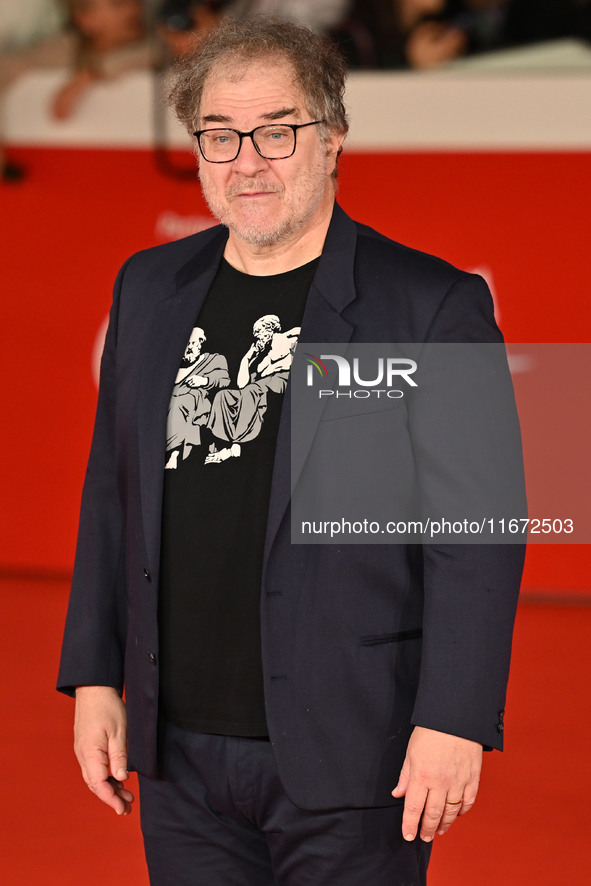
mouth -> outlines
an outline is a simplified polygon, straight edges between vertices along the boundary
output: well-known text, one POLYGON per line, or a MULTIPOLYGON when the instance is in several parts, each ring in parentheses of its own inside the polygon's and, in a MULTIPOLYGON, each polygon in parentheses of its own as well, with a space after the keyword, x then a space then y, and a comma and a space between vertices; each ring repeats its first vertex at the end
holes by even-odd
POLYGON ((244 191, 233 195, 233 197, 242 198, 246 198, 251 199, 253 198, 258 199, 267 197, 272 196, 277 192, 273 191, 244 191))
POLYGON ((269 186, 264 183, 259 183, 254 181, 248 182, 236 182, 228 188, 226 195, 228 199, 233 199, 237 198, 244 199, 253 199, 258 200, 270 197, 278 194, 281 188, 273 186, 269 186))

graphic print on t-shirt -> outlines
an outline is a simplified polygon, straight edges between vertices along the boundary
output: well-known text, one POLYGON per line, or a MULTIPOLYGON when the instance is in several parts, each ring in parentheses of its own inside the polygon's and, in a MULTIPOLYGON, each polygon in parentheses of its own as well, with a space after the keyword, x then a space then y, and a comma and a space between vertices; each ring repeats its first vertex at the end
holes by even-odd
POLYGON ((261 431, 270 396, 283 395, 301 327, 295 327, 283 332, 279 316, 267 313, 256 320, 252 329, 253 340, 241 360, 235 380, 230 379, 226 357, 221 354, 203 352, 203 346, 207 340, 205 330, 197 326, 193 329, 177 374, 168 411, 166 450, 169 455, 165 468, 171 470, 178 468, 179 459, 184 460, 190 456, 204 458, 204 464, 217 464, 241 455, 242 445, 256 438, 261 431))

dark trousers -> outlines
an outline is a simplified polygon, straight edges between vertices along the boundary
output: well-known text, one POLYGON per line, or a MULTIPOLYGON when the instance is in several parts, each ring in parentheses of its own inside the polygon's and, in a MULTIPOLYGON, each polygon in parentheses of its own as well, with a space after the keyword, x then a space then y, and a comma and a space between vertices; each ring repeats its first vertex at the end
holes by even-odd
POLYGON ((401 833, 402 804, 384 808, 348 809, 312 812, 299 809, 289 800, 280 783, 270 742, 264 739, 240 738, 192 733, 167 724, 162 735, 162 778, 154 779, 140 778, 141 821, 151 886, 348 886, 424 886, 431 844, 403 841, 401 833))

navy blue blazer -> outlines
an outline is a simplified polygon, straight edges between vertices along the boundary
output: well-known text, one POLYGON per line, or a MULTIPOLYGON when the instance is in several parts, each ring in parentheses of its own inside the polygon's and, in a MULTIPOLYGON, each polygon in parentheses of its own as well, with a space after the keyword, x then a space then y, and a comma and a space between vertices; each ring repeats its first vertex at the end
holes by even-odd
MULTIPOLYGON (((261 624, 264 685, 269 732, 284 788, 299 807, 312 809, 396 804, 389 791, 395 786, 413 724, 462 736, 500 750, 514 616, 523 562, 521 545, 293 545, 290 539, 290 388, 288 384, 278 438, 269 509, 261 593, 261 624)), ((77 552, 57 688, 73 695, 75 685, 109 685, 124 693, 128 712, 129 767, 151 777, 157 775, 158 655, 157 618, 161 511, 167 411, 176 373, 190 333, 214 277, 226 243, 227 230, 219 226, 190 237, 138 253, 128 260, 118 275, 102 364, 96 422, 83 494, 77 552)), ((336 206, 305 310, 300 342, 502 342, 485 282, 431 256, 406 248, 355 222, 336 206)))

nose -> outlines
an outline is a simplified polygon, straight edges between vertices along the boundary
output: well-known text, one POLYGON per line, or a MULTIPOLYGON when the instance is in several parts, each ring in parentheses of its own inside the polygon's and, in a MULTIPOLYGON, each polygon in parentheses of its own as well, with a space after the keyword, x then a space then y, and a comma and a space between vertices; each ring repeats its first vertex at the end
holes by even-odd
POLYGON ((233 162, 233 168, 237 171, 245 175, 254 175, 269 167, 269 161, 261 156, 257 151, 255 147, 251 136, 246 136, 242 138, 241 147, 238 156, 233 162))

